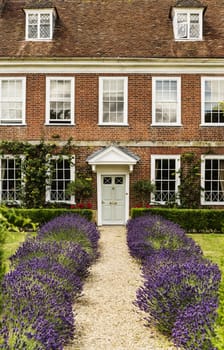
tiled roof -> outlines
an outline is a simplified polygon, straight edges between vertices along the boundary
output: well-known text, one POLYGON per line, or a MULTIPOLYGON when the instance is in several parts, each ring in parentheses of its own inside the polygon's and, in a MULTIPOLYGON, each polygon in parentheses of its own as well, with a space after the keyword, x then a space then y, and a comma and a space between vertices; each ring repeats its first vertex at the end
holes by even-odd
POLYGON ((176 7, 188 7, 195 8, 204 7, 204 6, 201 1, 195 0, 177 0, 175 4, 176 7))
MULTIPOLYGON (((32 58, 49 57, 100 57, 111 58, 118 57, 143 58, 174 57, 178 58, 193 57, 224 57, 224 0, 200 0, 201 5, 207 7, 204 17, 203 41, 197 41, 175 42, 173 34, 172 20, 169 16, 171 6, 179 5, 176 0, 59 0, 45 1, 6 0, 6 4, 0 18, 0 57, 28 57, 32 58), (58 15, 53 40, 46 42, 35 42, 25 41, 25 15, 23 9, 28 6, 47 6, 55 6, 58 15)), ((198 2, 197 0, 181 0, 189 4, 198 2)))

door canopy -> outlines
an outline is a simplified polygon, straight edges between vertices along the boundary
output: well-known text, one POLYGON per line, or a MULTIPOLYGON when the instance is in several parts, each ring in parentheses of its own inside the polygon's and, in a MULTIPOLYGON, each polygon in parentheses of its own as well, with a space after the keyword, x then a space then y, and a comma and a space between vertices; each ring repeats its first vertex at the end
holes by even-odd
POLYGON ((133 170, 133 166, 138 162, 140 158, 132 153, 128 150, 126 148, 114 145, 113 145, 106 147, 95 152, 87 158, 87 162, 92 166, 92 170, 96 173, 96 166, 99 165, 125 165, 129 166, 129 171, 132 172, 133 170))

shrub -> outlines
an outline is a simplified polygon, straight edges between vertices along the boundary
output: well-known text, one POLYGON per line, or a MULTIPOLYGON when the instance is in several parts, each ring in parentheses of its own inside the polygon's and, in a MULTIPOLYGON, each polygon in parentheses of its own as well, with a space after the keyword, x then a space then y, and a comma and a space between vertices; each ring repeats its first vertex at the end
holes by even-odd
MULTIPOLYGON (((37 350, 50 350, 55 349, 62 350, 67 343, 74 337, 74 320, 72 307, 72 303, 74 299, 81 291, 83 283, 82 278, 87 276, 88 268, 93 258, 75 241, 75 235, 61 234, 62 227, 72 228, 70 224, 76 222, 75 231, 78 231, 78 224, 80 223, 80 230, 85 234, 96 253, 99 234, 93 224, 82 218, 69 216, 64 218, 65 222, 65 227, 62 223, 58 227, 58 241, 52 239, 46 240, 44 238, 57 235, 55 221, 51 222, 48 228, 55 227, 54 231, 49 232, 43 228, 39 233, 38 238, 28 238, 11 258, 11 264, 14 269, 4 277, 2 284, 3 296, 3 310, 0 325, 0 349, 9 350, 13 349, 20 350, 28 349, 37 350), (66 240, 71 236, 73 241, 66 240)), ((62 217, 56 224, 63 220, 62 217)))
MULTIPOLYGON (((219 350, 223 350, 224 348, 224 276, 222 276, 222 279, 219 290, 219 299, 218 316, 215 325, 215 334, 213 338, 212 339, 213 345, 219 350)), ((224 260, 222 260, 222 267, 224 267, 224 260)))
POLYGON ((159 208, 153 207, 155 208, 132 208, 131 215, 133 219, 141 216, 154 215, 158 215, 167 219, 179 225, 187 232, 222 232, 223 228, 224 218, 224 209, 191 209, 169 208, 157 207, 159 208))
POLYGON ((152 216, 148 215, 129 220, 127 226, 128 230, 127 239, 129 248, 131 255, 141 260, 144 280, 143 286, 138 289, 135 303, 139 308, 147 313, 147 322, 155 326, 162 332, 173 337, 175 344, 187 350, 198 350, 199 348, 205 350, 213 350, 211 340, 211 336, 214 331, 214 323, 216 316, 216 310, 218 303, 218 292, 221 275, 217 265, 205 259, 199 246, 197 246, 193 240, 188 238, 185 233, 179 226, 168 221, 158 216, 152 216), (195 316, 192 322, 191 311, 195 316))
POLYGON ((137 258, 141 259, 145 259, 148 255, 152 254, 155 250, 166 249, 176 250, 184 247, 184 248, 188 250, 193 254, 202 254, 200 247, 190 238, 186 236, 185 231, 180 228, 180 226, 173 223, 161 217, 157 216, 149 215, 130 220, 127 225, 128 232, 127 235, 127 241, 128 245, 131 255, 137 258))
POLYGON ((52 260, 62 265, 66 268, 80 276, 85 277, 87 274, 88 268, 90 265, 90 257, 88 253, 83 250, 81 246, 75 243, 71 242, 44 242, 46 241, 31 238, 26 240, 17 251, 10 259, 12 267, 16 267, 24 261, 35 258, 40 258, 47 257, 52 260))
POLYGON ((34 268, 30 271, 25 264, 7 275, 3 282, 3 287, 4 309, 3 316, 4 332, 2 335, 5 341, 1 344, 5 350, 10 345, 9 349, 25 349, 30 347, 30 340, 38 342, 42 345, 41 349, 62 349, 64 344, 73 337, 74 328, 74 324, 71 299, 68 293, 64 290, 63 283, 56 280, 46 274, 43 275, 39 270, 34 268))
POLYGON ((78 215, 68 214, 54 218, 50 221, 41 227, 38 233, 38 239, 51 240, 63 240, 72 241, 78 243, 85 249, 89 252, 96 254, 97 244, 99 237, 99 233, 94 223, 90 222, 78 215))
POLYGON ((170 256, 168 252, 160 251, 147 258, 147 266, 144 267, 145 274, 144 275, 145 281, 144 286, 137 291, 137 298, 136 302, 140 309, 146 311, 149 315, 147 319, 149 323, 153 323, 159 330, 170 335, 178 314, 190 305, 194 305, 205 299, 218 298, 218 290, 220 279, 220 273, 218 267, 205 259, 200 259, 196 256, 188 257, 184 259, 182 254, 180 261, 178 257, 180 251, 172 252, 170 256), (161 263, 157 264, 158 260, 161 263))
POLYGON ((217 298, 208 300, 210 299, 202 300, 199 304, 191 305, 184 309, 184 311, 178 314, 172 331, 172 339, 174 340, 174 344, 178 347, 189 350, 196 350, 200 349, 207 350, 215 350, 212 344, 211 339, 214 332, 214 324, 217 314, 216 310, 217 308, 217 298))

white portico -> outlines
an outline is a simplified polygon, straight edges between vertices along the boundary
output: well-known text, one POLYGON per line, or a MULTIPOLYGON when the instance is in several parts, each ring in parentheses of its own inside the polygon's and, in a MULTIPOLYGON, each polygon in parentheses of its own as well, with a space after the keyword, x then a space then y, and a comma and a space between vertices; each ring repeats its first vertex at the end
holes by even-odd
POLYGON ((129 190, 130 174, 133 170, 133 168, 139 159, 139 157, 133 154, 127 149, 112 144, 111 146, 101 149, 88 157, 87 162, 92 166, 92 170, 97 173, 97 217, 98 225, 124 225, 129 217, 129 190))

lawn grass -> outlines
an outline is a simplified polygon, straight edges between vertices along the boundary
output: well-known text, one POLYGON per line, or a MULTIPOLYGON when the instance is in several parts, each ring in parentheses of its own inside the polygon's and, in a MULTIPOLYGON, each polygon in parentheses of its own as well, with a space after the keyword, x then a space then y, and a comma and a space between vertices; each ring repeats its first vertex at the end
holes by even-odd
POLYGON ((24 242, 28 234, 27 232, 10 232, 8 231, 5 236, 5 242, 3 245, 3 263, 5 264, 6 268, 6 272, 10 271, 9 270, 9 259, 16 251, 20 245, 21 244, 24 242))
POLYGON ((203 251, 205 257, 209 259, 218 265, 222 271, 223 275, 224 273, 224 266, 221 266, 221 262, 224 258, 224 234, 188 234, 188 237, 189 236, 195 240, 199 245, 203 251))

